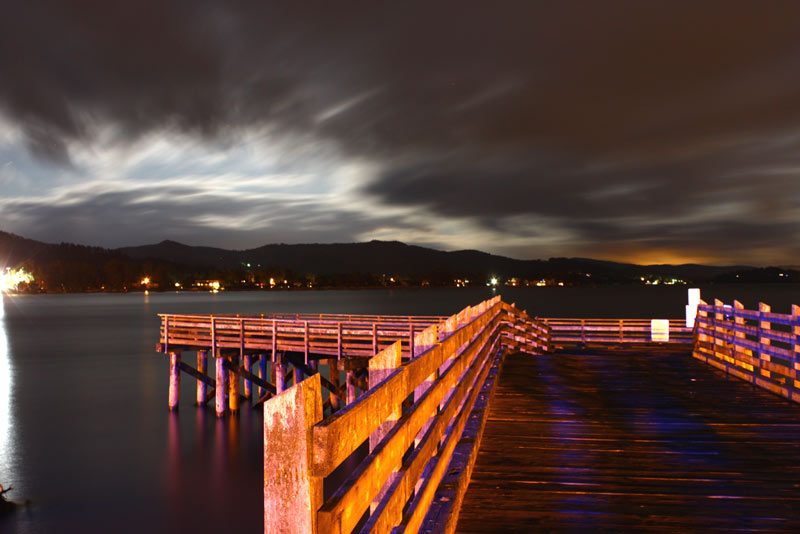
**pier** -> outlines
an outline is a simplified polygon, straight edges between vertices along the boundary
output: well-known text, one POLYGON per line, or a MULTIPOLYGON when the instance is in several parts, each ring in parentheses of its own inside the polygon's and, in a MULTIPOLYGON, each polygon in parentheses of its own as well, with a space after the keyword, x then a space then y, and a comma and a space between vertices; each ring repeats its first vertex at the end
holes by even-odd
POLYGON ((264 410, 264 527, 266 533, 424 533, 640 531, 706 531, 733 530, 795 532, 800 528, 800 441, 800 307, 794 305, 790 314, 773 313, 767 303, 748 311, 741 303, 699 302, 691 321, 537 318, 496 297, 448 317, 322 316, 162 316, 160 351, 170 355, 170 409, 176 409, 182 371, 197 379, 197 403, 217 397, 217 415, 251 404, 264 410), (197 369, 183 363, 183 352, 197 352, 197 369), (206 375, 208 354, 215 358, 216 378, 206 375))

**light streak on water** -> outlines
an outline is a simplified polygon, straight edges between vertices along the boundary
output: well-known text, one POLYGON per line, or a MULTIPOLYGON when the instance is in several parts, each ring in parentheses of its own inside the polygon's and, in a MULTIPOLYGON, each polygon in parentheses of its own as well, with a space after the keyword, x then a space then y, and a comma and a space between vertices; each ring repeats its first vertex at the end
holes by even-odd
MULTIPOLYGON (((10 353, 6 331, 5 314, 5 303, 6 297, 0 292, 0 476, 11 472, 12 453, 11 448, 14 441, 11 413, 12 407, 12 400, 11 396, 13 383, 12 370, 10 359, 10 353)), ((1 482, 7 484, 12 481, 5 480, 1 482)))

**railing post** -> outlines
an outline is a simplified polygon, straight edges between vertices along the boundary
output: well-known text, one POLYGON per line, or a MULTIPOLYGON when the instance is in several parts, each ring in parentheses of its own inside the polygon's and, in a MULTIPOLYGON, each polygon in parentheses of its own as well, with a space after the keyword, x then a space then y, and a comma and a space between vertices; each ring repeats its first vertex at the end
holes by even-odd
MULTIPOLYGON (((207 375, 208 355, 208 351, 202 350, 197 352, 197 371, 204 375, 207 375)), ((205 382, 201 380, 197 380, 196 401, 197 405, 200 406, 204 405, 207 392, 207 386, 205 382)))
MULTIPOLYGON (((739 360, 739 354, 750 356, 752 355, 751 351, 740 346, 737 340, 742 340, 746 338, 746 334, 735 329, 734 334, 734 359, 739 360)), ((739 316, 737 312, 744 310, 744 306, 739 300, 734 300, 733 304, 734 306, 734 322, 735 326, 744 328, 745 324, 745 320, 743 317, 739 316)))
POLYGON ((714 306, 716 310, 714 314, 714 325, 713 329, 714 333, 714 350, 716 357, 724 359, 724 351, 722 350, 724 346, 724 341, 723 337, 724 333, 724 329, 721 324, 724 319, 724 316, 721 310, 724 304, 720 299, 714 299, 714 306))
POLYGON ((277 320, 273 318, 272 323, 272 358, 273 362, 275 361, 277 349, 277 320))
MULTIPOLYGON (((371 390, 379 383, 386 378, 397 368, 401 366, 402 362, 402 345, 400 341, 397 341, 369 360, 368 364, 369 380, 368 385, 371 390)), ((398 403, 384 422, 369 436, 369 449, 371 453, 378 445, 394 426, 402 414, 402 404, 398 403)), ((377 507, 385 492, 381 491, 370 505, 370 510, 374 511, 377 507)), ((390 485, 391 479, 383 486, 387 489, 390 485)))
POLYGON ((377 327, 377 323, 373 323, 372 332, 372 352, 373 356, 377 354, 378 350, 378 340, 377 327))
POLYGON ((169 392, 169 410, 173 411, 178 410, 180 390, 180 373, 181 353, 178 351, 173 351, 169 353, 170 359, 170 369, 169 392))
POLYGON ((309 323, 306 319, 304 322, 304 362, 307 366, 309 363, 309 323))
POLYGON ((163 316, 164 320, 164 352, 168 352, 169 350, 168 345, 169 347, 169 331, 168 333, 169 325, 169 315, 164 314, 166 315, 163 316))
MULTIPOLYGON (((800 369, 800 306, 796 305, 792 305, 792 312, 793 328, 792 326, 793 340, 792 344, 793 350, 793 356, 792 367, 795 371, 795 375, 800 369)), ((795 390, 800 389, 800 381, 794 379, 793 383, 795 390)), ((799 398, 796 393, 794 399, 796 401, 800 401, 800 396, 799 398)))
MULTIPOLYGON (((771 324, 769 320, 759 320, 759 345, 762 347, 771 345, 771 340, 768 338, 762 335, 763 332, 771 330, 771 324)), ((761 319, 764 313, 768 313, 771 312, 771 306, 759 301, 759 314, 761 319)), ((761 362, 771 362, 771 356, 765 352, 759 351, 759 358, 761 362)), ((760 371, 761 375, 769 378, 771 375, 770 371, 762 368, 760 371)))
POLYGON ((312 475, 313 459, 313 426, 322 420, 321 377, 317 374, 264 403, 264 533, 317 534, 317 512, 323 501, 323 478, 312 475))
POLYGON ((414 352, 414 324, 410 322, 409 327, 409 359, 413 358, 414 352))

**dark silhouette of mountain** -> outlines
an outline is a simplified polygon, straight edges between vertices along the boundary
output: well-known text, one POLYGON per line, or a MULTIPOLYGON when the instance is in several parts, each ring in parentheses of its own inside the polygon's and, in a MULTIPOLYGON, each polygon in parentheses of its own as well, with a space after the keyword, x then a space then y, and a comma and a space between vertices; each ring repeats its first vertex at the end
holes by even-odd
MULTIPOLYGON (((48 244, 0 231, 0 267, 23 265, 35 275, 42 289, 49 291, 122 290, 143 287, 141 280, 145 277, 151 280, 151 288, 191 287, 194 280, 215 278, 224 281, 229 288, 261 287, 273 277, 278 280, 288 279, 291 287, 307 287, 311 281, 314 287, 371 286, 384 284, 391 277, 406 285, 453 285, 455 279, 468 279, 480 285, 494 275, 503 280, 514 277, 524 280, 559 280, 569 285, 638 282, 643 278, 650 280, 675 278, 694 283, 714 281, 740 281, 753 279, 753 275, 736 277, 737 273, 753 271, 752 267, 737 266, 671 265, 639 265, 582 258, 551 258, 547 260, 521 260, 470 250, 447 252, 393 241, 329 244, 271 244, 248 250, 227 250, 213 247, 191 246, 167 240, 151 245, 108 249, 66 243, 48 244)), ((778 281, 789 281, 787 276, 778 281)))
POLYGON ((193 247, 170 241, 164 241, 158 244, 117 249, 123 254, 139 259, 160 259, 219 268, 233 268, 248 264, 264 268, 277 267, 301 273, 330 274, 365 272, 401 276, 419 276, 438 270, 459 274, 473 273, 485 276, 544 278, 556 274, 577 273, 590 273, 601 278, 636 278, 648 275, 668 276, 695 281, 711 280, 718 275, 747 268, 738 266, 725 267, 697 265, 659 265, 647 266, 582 258, 552 258, 548 260, 521 260, 490 254, 475 250, 464 250, 448 252, 392 241, 374 241, 358 243, 326 244, 272 244, 248 250, 236 251, 205 247, 193 247))

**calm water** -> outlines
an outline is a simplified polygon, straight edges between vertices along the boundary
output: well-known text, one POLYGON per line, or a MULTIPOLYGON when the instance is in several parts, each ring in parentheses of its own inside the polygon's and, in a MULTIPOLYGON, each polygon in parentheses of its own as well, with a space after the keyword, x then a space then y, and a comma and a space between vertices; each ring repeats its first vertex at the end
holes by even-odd
MULTIPOLYGON (((167 359, 153 350, 158 336, 157 313, 257 313, 284 312, 414 314, 450 314, 493 295, 489 289, 447 290, 275 292, 229 293, 50 295, 4 298, 0 311, 0 483, 15 488, 10 497, 32 503, 11 519, 0 520, 0 532, 39 533, 72 532, 259 532, 262 527, 262 499, 261 414, 257 411, 243 409, 238 416, 217 420, 211 404, 203 409, 194 407, 194 381, 184 375, 180 414, 167 413, 167 359)), ((685 288, 624 286, 592 289, 553 288, 503 289, 504 299, 538 316, 682 318, 686 295, 685 288)), ((704 299, 741 300, 750 308, 760 300, 773 304, 773 311, 788 312, 790 303, 800 303, 800 286, 713 286, 702 289, 704 299)))

